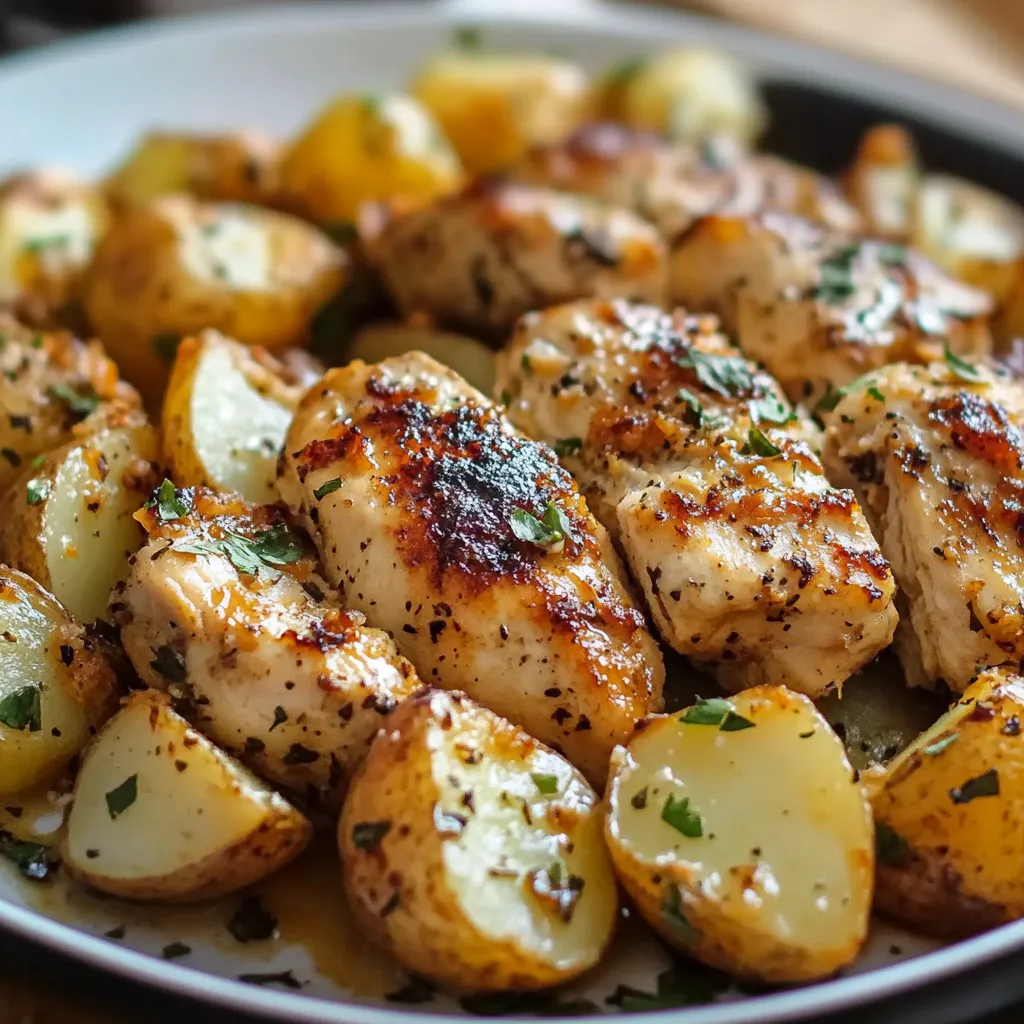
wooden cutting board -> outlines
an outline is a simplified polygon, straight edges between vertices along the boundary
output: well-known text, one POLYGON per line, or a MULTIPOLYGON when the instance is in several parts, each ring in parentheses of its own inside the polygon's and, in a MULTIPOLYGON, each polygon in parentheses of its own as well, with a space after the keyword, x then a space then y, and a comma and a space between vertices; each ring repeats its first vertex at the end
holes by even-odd
MULTIPOLYGON (((856 54, 926 77, 949 82, 1024 109, 1024 5, 1014 0, 668 0, 679 4, 856 54)), ((115 1024, 155 1020, 151 1013, 124 1009, 121 983, 97 976, 94 984, 82 983, 81 976, 69 990, 41 964, 26 975, 26 964, 0 943, 0 1024, 115 1024)), ((191 1018, 198 1024, 202 1014, 191 1018)))

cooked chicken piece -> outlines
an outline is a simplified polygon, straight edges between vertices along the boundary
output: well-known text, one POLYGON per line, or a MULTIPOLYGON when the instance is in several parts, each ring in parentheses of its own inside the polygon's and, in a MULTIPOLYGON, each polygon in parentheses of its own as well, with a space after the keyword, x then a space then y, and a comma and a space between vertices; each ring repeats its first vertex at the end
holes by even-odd
POLYGON ((745 153, 731 138, 713 137, 701 145, 668 142, 654 134, 611 123, 589 124, 558 144, 536 148, 511 172, 518 180, 590 196, 631 209, 655 224, 669 244, 674 244, 699 218, 714 213, 746 216, 764 208, 798 214, 841 231, 857 231, 862 219, 831 181, 813 171, 770 155, 745 153))
POLYGON ((725 341, 713 316, 669 315, 651 307, 593 301, 579 302, 522 318, 510 347, 499 358, 499 387, 506 388, 512 422, 567 454, 562 462, 574 473, 596 515, 619 540, 663 638, 677 650, 712 669, 723 686, 734 690, 762 683, 783 683, 816 698, 838 685, 889 643, 896 623, 893 580, 852 493, 831 488, 810 445, 812 425, 796 417, 777 384, 725 341))
POLYGON ((0 312, 0 489, 8 485, 25 470, 35 456, 49 452, 75 439, 87 437, 108 426, 119 424, 130 414, 141 408, 141 398, 131 386, 119 379, 117 368, 98 341, 81 342, 65 331, 36 332, 0 312))
POLYGON ((194 724, 220 746, 240 757, 261 775, 289 787, 310 789, 330 807, 339 805, 342 785, 397 702, 421 686, 415 672, 385 633, 365 627, 362 614, 344 609, 329 586, 317 575, 315 563, 302 538, 289 530, 279 508, 246 506, 240 499, 190 489, 158 494, 157 502, 137 516, 149 532, 148 543, 133 557, 130 578, 115 591, 110 605, 126 651, 140 677, 153 688, 168 689, 183 701, 194 724))
MULTIPOLYGON (((990 293, 998 310, 1003 308, 1016 288, 1024 283, 1024 208, 994 192, 955 176, 922 172, 910 132, 898 125, 879 125, 864 135, 856 158, 845 180, 848 193, 866 218, 871 232, 912 246, 952 275, 990 293)), ((1005 341, 1012 340, 1012 329, 1005 334, 1005 341)), ((997 338, 1004 340, 997 323, 997 338)))
POLYGON ((399 308, 404 314, 427 313, 437 322, 497 337, 504 341, 516 318, 528 310, 579 297, 631 297, 657 302, 664 298, 666 253, 655 229, 629 210, 526 185, 484 177, 457 195, 443 197, 427 207, 404 212, 371 206, 362 220, 360 231, 369 259, 377 267, 399 308))
POLYGON ((604 784, 611 749, 631 736, 636 722, 660 708, 663 668, 660 653, 620 576, 621 568, 605 530, 594 520, 574 483, 548 447, 517 435, 496 406, 447 368, 418 352, 371 365, 358 361, 330 373, 303 399, 289 433, 280 469, 279 489, 294 512, 306 519, 331 580, 372 625, 388 630, 428 683, 462 691, 561 751, 599 787, 604 784))
POLYGON ((963 691, 980 665, 1019 665, 1024 657, 1024 555, 1021 530, 1024 505, 1024 385, 949 357, 947 362, 924 366, 893 364, 856 382, 829 417, 824 459, 832 480, 848 481, 858 494, 899 584, 902 624, 895 637, 908 681, 922 686, 942 681, 957 692, 963 691))
POLYGON ((991 341, 987 319, 993 308, 988 296, 954 280, 921 255, 889 242, 852 240, 797 217, 766 213, 751 217, 710 217, 701 221, 672 255, 672 298, 692 308, 716 311, 747 357, 765 365, 793 399, 814 399, 855 379, 867 371, 895 360, 922 362, 942 355, 944 341, 958 354, 982 354, 990 351, 991 341))

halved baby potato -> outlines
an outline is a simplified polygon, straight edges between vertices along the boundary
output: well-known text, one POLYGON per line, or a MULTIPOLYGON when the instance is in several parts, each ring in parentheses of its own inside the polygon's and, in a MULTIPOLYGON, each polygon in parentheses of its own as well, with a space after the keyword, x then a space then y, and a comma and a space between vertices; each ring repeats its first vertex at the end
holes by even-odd
POLYGON ((966 689, 960 700, 891 764, 872 798, 878 839, 876 907, 886 915, 918 931, 944 938, 961 938, 1024 915, 1024 679, 1005 670, 988 669, 966 689))
POLYGON ((235 492, 254 504, 276 502, 276 462, 295 409, 310 382, 264 350, 248 348, 214 331, 203 331, 198 337, 186 339, 178 348, 162 410, 163 446, 170 477, 180 486, 204 486, 220 492, 235 492))
POLYGON ((606 836, 618 877, 643 916, 668 942, 700 960, 740 977, 776 983, 808 981, 828 976, 854 959, 864 941, 870 913, 874 858, 871 811, 855 779, 839 739, 808 698, 781 686, 747 689, 728 700, 704 700, 681 713, 652 719, 628 747, 615 750, 608 793, 606 836))
POLYGON ((499 170, 520 160, 531 146, 560 142, 585 120, 590 110, 589 84, 583 68, 567 59, 543 54, 518 54, 485 49, 460 49, 436 54, 420 71, 412 86, 415 95, 435 117, 471 175, 499 170))
POLYGON ((202 736, 172 710, 167 696, 150 691, 136 692, 89 746, 75 785, 73 803, 62 844, 62 859, 71 875, 108 894, 138 900, 189 901, 213 898, 241 889, 287 864, 305 848, 313 831, 308 820, 280 796, 202 736))
POLYGON ((571 979, 595 964, 610 940, 616 916, 617 891, 602 838, 599 799, 583 777, 568 761, 460 693, 430 690, 404 700, 378 735, 348 793, 338 831, 344 879, 351 906, 367 932, 411 971, 462 991, 544 988, 571 979))
POLYGON ((138 412, 131 412, 120 426, 114 426, 80 442, 73 442, 35 461, 0 499, 0 559, 32 576, 62 603, 76 622, 87 624, 105 616, 112 587, 128 575, 129 558, 141 545, 145 537, 133 517, 158 481, 152 463, 158 456, 157 433, 138 412))
POLYGON ((145 134, 125 160, 104 182, 105 190, 117 207, 141 204, 159 196, 174 193, 188 193, 204 200, 269 203, 276 193, 276 161, 278 146, 271 138, 252 132, 206 135, 191 133, 155 131, 145 134))
POLYGON ((91 323, 124 373, 152 403, 160 397, 180 339, 208 328, 215 328, 244 344, 275 351, 305 342, 313 316, 342 286, 348 273, 347 257, 325 234, 299 219, 277 211, 244 204, 199 202, 190 197, 178 195, 160 198, 124 213, 99 245, 83 281, 84 302, 91 323))
POLYGON ((340 96, 329 104, 291 144, 280 162, 282 201, 287 207, 321 225, 341 228, 354 222, 363 203, 403 197, 425 201, 458 188, 462 178, 460 161, 425 106, 408 96, 363 93, 340 96))
POLYGON ((28 575, 0 565, 0 793, 9 794, 56 778, 115 707, 115 679, 113 670, 59 603, 28 575))
POLYGON ((478 340, 462 335, 410 324, 374 324, 359 331, 345 353, 346 361, 359 359, 369 364, 379 363, 389 358, 404 355, 416 351, 422 352, 453 370, 486 395, 492 395, 496 374, 495 352, 478 340))

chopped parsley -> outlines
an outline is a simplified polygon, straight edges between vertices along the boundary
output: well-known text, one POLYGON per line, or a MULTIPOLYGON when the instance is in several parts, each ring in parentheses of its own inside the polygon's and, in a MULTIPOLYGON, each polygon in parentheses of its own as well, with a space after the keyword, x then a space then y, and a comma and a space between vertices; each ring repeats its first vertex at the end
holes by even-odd
POLYGON ((34 506, 44 503, 51 493, 51 482, 45 478, 41 477, 29 480, 26 486, 26 497, 28 505, 34 506))
POLYGON ((163 958, 169 960, 179 958, 190 954, 192 951, 191 947, 179 941, 175 941, 163 947, 161 954, 163 958))
POLYGON ((575 539, 572 530, 572 526, 564 512, 553 502, 549 502, 542 517, 538 519, 524 509, 517 509, 513 511, 510 521, 512 532, 519 540, 547 548, 554 548, 562 543, 565 538, 575 539))
POLYGON ((482 46, 482 34, 479 26, 471 25, 459 26, 454 33, 454 40, 455 44, 459 49, 467 51, 479 51, 482 46))
POLYGON ((871 398, 879 402, 884 404, 886 400, 884 395, 876 386, 872 385, 866 389, 866 394, 871 398))
POLYGON ((73 416, 76 422, 83 420, 95 411, 100 403, 100 398, 92 387, 88 384, 77 387, 64 383, 54 383, 48 389, 48 393, 53 397, 65 403, 73 416))
POLYGON ((700 838, 703 834, 703 824, 700 814, 690 807, 690 801, 688 797, 677 798, 670 793, 662 809, 661 818, 674 829, 689 838, 700 838))
POLYGON ((686 710, 679 720, 686 724, 706 726, 717 726, 720 731, 725 732, 739 731, 755 727, 754 722, 736 713, 733 705, 728 699, 717 698, 700 699, 698 703, 686 710))
POLYGON ((755 427, 751 427, 748 433, 748 446, 753 453, 759 456, 767 458, 773 458, 782 454, 782 450, 777 446, 759 429, 755 427))
POLYGON ((882 822, 877 822, 875 830, 876 859, 883 864, 891 866, 899 866, 905 863, 910 854, 909 844, 906 839, 894 830, 882 822))
POLYGON ((190 493, 182 489, 176 489, 172 481, 165 478, 149 500, 143 504, 143 508, 156 508, 159 521, 168 522, 183 517, 191 511, 193 507, 190 493))
POLYGON ((295 978, 292 968, 283 971, 258 973, 245 973, 238 975, 238 980, 247 983, 261 986, 273 984, 279 984, 291 990, 299 990, 303 985, 295 978))
POLYGON ((28 684, 6 694, 0 701, 0 722, 10 728, 21 731, 38 732, 41 728, 41 714, 40 687, 36 684, 28 684))
POLYGON ((155 657, 149 663, 151 668, 169 681, 175 683, 182 683, 186 681, 187 675, 186 663, 183 654, 168 645, 162 645, 154 651, 155 657))
POLYGON ((37 843, 21 840, 4 830, 0 830, 0 855, 15 865, 19 872, 24 878, 34 881, 43 881, 48 879, 56 869, 59 863, 54 853, 46 846, 37 843))
POLYGON ((699 429, 705 420, 703 406, 699 399, 693 393, 687 389, 680 389, 677 393, 677 400, 684 403, 687 408, 687 412, 684 417, 685 421, 699 429))
POLYGON ((105 798, 110 818, 115 819, 123 813, 136 801, 138 793, 137 788, 137 774, 133 774, 127 778, 119 785, 105 794, 105 798))
POLYGON ((928 745, 923 748, 923 753, 929 756, 936 756, 953 744, 960 736, 955 732, 947 736, 928 745))
POLYGON ((952 352, 947 341, 944 347, 944 360, 949 371, 956 377, 964 381, 972 383, 984 383, 984 379, 976 367, 961 358, 952 352))
POLYGON ((556 775, 552 774, 532 773, 531 776, 539 792, 544 795, 552 795, 558 792, 558 779, 556 775))
POLYGON ((697 931, 686 916, 681 894, 677 886, 671 885, 666 891, 661 904, 660 909, 663 916, 673 927, 679 938, 686 943, 695 943, 699 937, 697 931))
POLYGON ((257 575, 261 568, 275 570, 276 566, 292 564, 304 556, 304 548, 298 536, 290 531, 286 524, 279 524, 262 531, 252 539, 226 529, 220 539, 203 540, 177 545, 175 550, 185 553, 200 554, 218 554, 226 556, 239 572, 249 575, 257 575))
POLYGON ((529 356, 525 353, 521 356, 520 365, 524 375, 528 377, 532 375, 532 365, 529 356))
POLYGON ((726 398, 735 398, 752 391, 754 387, 753 379, 746 361, 741 358, 709 354, 696 349, 691 349, 675 361, 681 368, 694 370, 699 381, 706 388, 726 398))
POLYGON ((555 452, 559 457, 570 456, 580 451, 583 443, 581 438, 577 437, 568 437, 555 440, 553 447, 555 452))
POLYGON ((512 395, 507 389, 503 389, 500 395, 499 401, 502 406, 509 407, 512 401, 512 395))
POLYGON ((151 340, 151 348, 158 358, 165 362, 170 363, 174 361, 182 339, 180 335, 169 332, 163 332, 154 336, 151 340))
POLYGON ((821 262, 819 281, 814 291, 814 297, 829 305, 837 305, 852 296, 854 289, 852 270, 853 261, 860 251, 859 245, 845 245, 836 250, 821 262))
POLYGON ((750 403, 749 412, 751 418, 755 423, 766 422, 783 425, 793 421, 797 418, 795 411, 773 393, 760 399, 755 399, 750 403))
POLYGON ((730 988, 733 983, 731 978, 723 973, 696 964, 684 966, 680 964, 658 975, 655 993, 646 992, 627 985, 619 985, 605 1001, 625 1012, 630 1013, 695 1005, 712 1001, 715 995, 730 988))
POLYGON ((357 848, 367 851, 372 851, 377 849, 383 839, 388 833, 393 825, 390 821, 378 821, 376 822, 362 822, 354 824, 351 834, 352 842, 357 848))
POLYGON ((949 794, 953 804, 966 804, 977 798, 998 796, 1000 791, 998 771, 995 767, 977 776, 970 779, 961 786, 950 789, 949 794))
POLYGON ((240 905, 228 922, 227 927, 231 935, 238 941, 242 943, 265 940, 273 937, 278 922, 276 917, 264 906, 258 896, 250 894, 244 897, 240 905))
POLYGON ((341 482, 340 477, 336 477, 326 481, 314 490, 314 496, 319 502, 325 496, 338 490, 341 486, 341 482))

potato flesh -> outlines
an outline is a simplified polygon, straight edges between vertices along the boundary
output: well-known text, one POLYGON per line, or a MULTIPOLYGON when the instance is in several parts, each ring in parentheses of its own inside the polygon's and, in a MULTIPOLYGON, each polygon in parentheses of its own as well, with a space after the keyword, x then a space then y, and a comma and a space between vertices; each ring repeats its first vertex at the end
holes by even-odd
POLYGON ((147 426, 110 431, 93 438, 88 446, 73 448, 58 468, 45 507, 43 531, 51 589, 78 623, 89 623, 106 616, 108 598, 114 585, 128 575, 128 558, 140 547, 144 535, 132 517, 148 495, 126 485, 126 473, 130 481, 138 472, 140 459, 149 460, 156 458, 156 439, 151 427, 147 426))
POLYGON ((485 756, 477 766, 466 765, 457 748, 484 749, 488 740, 484 720, 479 720, 456 734, 435 724, 429 735, 434 776, 441 798, 439 805, 447 813, 463 813, 462 793, 472 791, 475 812, 459 836, 442 845, 448 883, 458 896, 463 910, 480 931, 497 939, 512 940, 560 968, 568 968, 579 961, 581 936, 593 936, 595 960, 603 947, 615 912, 615 889, 602 842, 600 817, 593 813, 594 793, 561 757, 542 749, 533 754, 528 765, 485 756), (570 873, 585 880, 583 893, 568 924, 531 895, 528 879, 536 872, 545 872, 557 861, 570 873), (559 813, 589 815, 574 835, 572 854, 565 851, 566 839, 552 813, 552 797, 541 794, 532 774, 557 778, 559 813), (453 787, 450 780, 458 774, 460 784, 453 787), (495 868, 509 873, 495 876, 495 868), (533 824, 527 822, 524 805, 533 824))
POLYGON ((28 578, 0 569, 0 634, 14 638, 0 644, 0 702, 30 684, 40 687, 40 729, 16 729, 0 722, 0 793, 12 793, 56 775, 83 745, 89 736, 90 721, 86 707, 66 691, 74 685, 69 668, 62 663, 60 647, 65 638, 58 633, 58 625, 69 622, 62 608, 28 578))
POLYGON ((275 481, 277 456, 292 418, 292 410, 262 394, 252 387, 226 345, 202 348, 194 370, 191 394, 190 431, 197 458, 205 469, 205 480, 178 480, 179 485, 205 483, 220 490, 236 491, 253 503, 271 503, 277 500, 275 481))
POLYGON ((755 722, 755 727, 726 733, 713 726, 683 724, 676 715, 648 726, 630 746, 619 781, 614 812, 615 826, 625 849, 645 864, 683 863, 705 898, 719 903, 720 910, 753 931, 773 935, 794 946, 831 948, 850 932, 851 919, 870 902, 871 824, 839 742, 808 701, 794 699, 776 714, 743 692, 732 700, 737 713, 755 722), (669 798, 686 799, 703 820, 703 837, 686 837, 660 817, 669 798), (646 805, 638 809, 639 795, 646 788, 646 805))
POLYGON ((65 856, 71 865, 81 869, 99 886, 103 877, 124 881, 166 877, 217 852, 230 850, 258 831, 270 812, 290 812, 301 821, 288 804, 188 726, 186 722, 148 694, 125 707, 107 726, 87 754, 76 784, 74 804, 68 822, 65 856), (108 806, 108 797, 134 776, 136 796, 115 818, 108 806))

